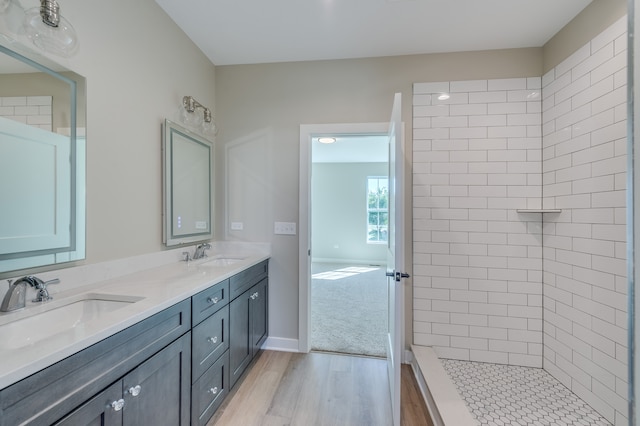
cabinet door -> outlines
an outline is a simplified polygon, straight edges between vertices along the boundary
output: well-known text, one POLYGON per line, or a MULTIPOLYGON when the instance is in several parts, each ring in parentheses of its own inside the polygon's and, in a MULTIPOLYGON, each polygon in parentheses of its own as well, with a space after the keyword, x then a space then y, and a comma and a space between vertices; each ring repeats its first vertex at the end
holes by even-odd
POLYGON ((122 407, 124 403, 122 399, 122 381, 118 381, 97 395, 55 424, 55 426, 122 426, 122 407))
POLYGON ((268 279, 265 278, 253 287, 250 291, 250 308, 249 315, 251 327, 250 335, 251 333, 252 356, 254 356, 259 350, 266 339, 268 334, 268 279))
POLYGON ((185 426, 189 425, 190 417, 190 374, 191 344, 190 333, 187 333, 135 369, 123 378, 123 391, 125 403, 123 411, 123 425, 185 426))
POLYGON ((230 341, 229 352, 230 383, 232 388, 235 383, 242 374, 252 359, 252 347, 249 329, 249 307, 251 288, 243 293, 230 303, 229 312, 229 343, 230 341))

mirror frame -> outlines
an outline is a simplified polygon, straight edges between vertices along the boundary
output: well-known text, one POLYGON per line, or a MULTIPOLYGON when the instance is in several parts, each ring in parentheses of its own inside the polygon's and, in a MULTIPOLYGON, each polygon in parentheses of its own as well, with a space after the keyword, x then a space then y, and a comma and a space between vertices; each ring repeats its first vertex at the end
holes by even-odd
MULTIPOLYGON (((213 146, 212 142, 178 124, 166 119, 163 124, 162 153, 163 175, 163 243, 167 246, 172 246, 210 240, 213 238, 213 210, 212 206, 213 194, 212 186, 213 168, 213 146), (191 144, 191 149, 200 151, 199 159, 208 158, 203 168, 184 167, 179 159, 187 153, 178 150, 183 143, 191 144), (206 213, 194 219, 193 226, 179 231, 178 228, 182 228, 182 214, 176 215, 178 211, 187 211, 187 220, 193 219, 193 216, 199 214, 189 208, 198 202, 199 197, 206 200, 206 213), (178 193, 184 195, 197 189, 197 185, 192 184, 200 181, 205 174, 207 184, 203 191, 194 194, 187 204, 178 205, 179 200, 174 194, 178 193), (182 183, 173 178, 178 174, 182 183), (176 159, 176 152, 180 155, 176 159)), ((203 204, 201 200, 199 204, 203 204)))
MULTIPOLYGON (((78 82, 55 70, 61 67, 49 59, 27 49, 20 44, 0 33, 0 55, 4 54, 29 66, 37 72, 44 73, 61 81, 69 86, 69 126, 64 134, 69 137, 70 163, 69 203, 68 207, 70 216, 69 244, 64 247, 0 254, 0 274, 6 275, 15 271, 53 266, 85 259, 86 253, 86 204, 80 205, 80 201, 85 199, 86 167, 85 142, 80 145, 77 137, 78 91, 78 82)), ((64 67, 64 72, 69 71, 80 78, 84 79, 82 84, 86 86, 86 79, 78 74, 64 67)))

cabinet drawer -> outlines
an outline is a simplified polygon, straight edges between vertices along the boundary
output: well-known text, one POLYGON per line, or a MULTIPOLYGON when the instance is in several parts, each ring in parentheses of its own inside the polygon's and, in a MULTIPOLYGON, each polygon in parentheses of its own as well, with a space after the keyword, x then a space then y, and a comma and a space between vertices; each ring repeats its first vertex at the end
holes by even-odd
POLYGON ((205 425, 212 416, 223 401, 229 391, 229 352, 227 351, 193 384, 192 390, 191 425, 205 425))
POLYGON ((228 279, 216 284, 192 297, 192 324, 195 325, 199 323, 206 318, 228 304, 229 300, 229 281, 228 279))
POLYGON ((211 316, 199 324, 193 329, 192 336, 192 381, 195 382, 209 366, 215 362, 229 347, 229 307, 227 305, 211 316))
POLYGON ((247 269, 235 275, 230 278, 230 284, 231 300, 233 300, 262 279, 268 277, 268 261, 264 261, 247 269))

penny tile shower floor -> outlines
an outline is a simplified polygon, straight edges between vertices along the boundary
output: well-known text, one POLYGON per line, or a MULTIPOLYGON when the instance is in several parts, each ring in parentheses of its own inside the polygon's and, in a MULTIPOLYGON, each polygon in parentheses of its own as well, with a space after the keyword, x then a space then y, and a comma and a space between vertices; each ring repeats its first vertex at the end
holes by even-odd
POLYGON ((452 380, 470 411, 480 425, 536 425, 572 425, 611 425, 605 419, 548 373, 542 369, 476 362, 441 359, 442 365, 452 380))

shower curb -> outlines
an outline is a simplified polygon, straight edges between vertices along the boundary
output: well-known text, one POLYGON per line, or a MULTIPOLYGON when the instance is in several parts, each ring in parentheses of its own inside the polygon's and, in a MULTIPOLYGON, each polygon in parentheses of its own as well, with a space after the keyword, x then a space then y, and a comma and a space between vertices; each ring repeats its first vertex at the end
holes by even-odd
POLYGON ((412 345, 411 350, 413 354, 411 364, 422 394, 435 426, 477 426, 477 422, 469 411, 443 367, 434 351, 431 347, 412 345))

